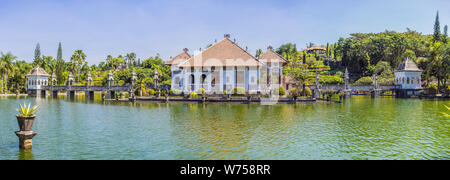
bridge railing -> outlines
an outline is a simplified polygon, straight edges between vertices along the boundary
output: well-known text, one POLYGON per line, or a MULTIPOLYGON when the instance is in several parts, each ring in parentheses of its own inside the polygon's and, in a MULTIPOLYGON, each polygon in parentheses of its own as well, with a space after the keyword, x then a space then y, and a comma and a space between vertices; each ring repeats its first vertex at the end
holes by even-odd
MULTIPOLYGON (((319 89, 324 90, 345 90, 345 84, 327 84, 323 85, 319 85, 319 89)), ((376 86, 372 85, 348 85, 350 90, 359 91, 357 90, 363 91, 367 91, 374 90, 376 86)), ((392 90, 399 89, 402 87, 399 85, 380 85, 378 88, 382 90, 392 90)), ((316 86, 314 85, 306 85, 311 89, 316 89, 316 86)))
POLYGON ((129 86, 45 86, 44 85, 43 90, 62 91, 103 91, 109 90, 114 91, 128 91, 132 89, 131 85, 127 85, 129 86))

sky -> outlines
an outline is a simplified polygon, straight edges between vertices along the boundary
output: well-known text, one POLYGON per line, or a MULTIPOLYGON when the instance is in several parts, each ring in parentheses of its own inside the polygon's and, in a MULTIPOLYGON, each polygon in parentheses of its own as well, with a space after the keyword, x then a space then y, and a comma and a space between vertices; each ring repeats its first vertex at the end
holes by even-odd
POLYGON ((408 28, 427 34, 432 34, 436 12, 439 11, 441 28, 450 23, 450 0, 338 0, 181 0, 17 0, 0 0, 0 52, 11 52, 21 60, 32 62, 35 47, 38 42, 43 55, 56 57, 59 42, 62 43, 63 59, 68 61, 75 50, 81 49, 87 55, 86 59, 90 65, 104 61, 107 55, 118 56, 133 52, 142 60, 158 54, 165 60, 182 52, 183 47, 193 51, 223 39, 224 34, 230 34, 242 48, 248 47, 253 55, 257 49, 266 50, 267 46, 278 47, 283 44, 291 42, 297 44, 297 49, 303 49, 309 41, 317 45, 324 45, 328 42, 334 43, 341 37, 348 37, 352 33, 381 32, 387 30, 403 32, 408 28))

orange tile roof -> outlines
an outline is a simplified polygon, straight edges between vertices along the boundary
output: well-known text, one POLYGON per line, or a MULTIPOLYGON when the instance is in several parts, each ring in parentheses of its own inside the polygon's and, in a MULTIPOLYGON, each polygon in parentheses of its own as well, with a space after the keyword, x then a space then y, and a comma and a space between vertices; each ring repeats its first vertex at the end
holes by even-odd
POLYGON ((313 46, 305 50, 308 51, 317 50, 326 51, 326 48, 325 48, 318 46, 313 46))
POLYGON ((191 56, 188 52, 188 49, 186 48, 182 50, 184 51, 183 52, 173 58, 165 63, 167 65, 177 65, 185 61, 190 58, 191 58, 191 56))
POLYGON ((180 64, 179 63, 179 67, 196 67, 227 66, 262 66, 263 64, 250 54, 229 39, 228 36, 223 40, 217 43, 198 54, 190 58, 186 61, 180 64))
POLYGON ((270 46, 269 46, 266 52, 262 54, 261 54, 259 58, 260 62, 265 63, 279 63, 284 65, 290 62, 284 58, 277 53, 272 50, 274 49, 270 46))

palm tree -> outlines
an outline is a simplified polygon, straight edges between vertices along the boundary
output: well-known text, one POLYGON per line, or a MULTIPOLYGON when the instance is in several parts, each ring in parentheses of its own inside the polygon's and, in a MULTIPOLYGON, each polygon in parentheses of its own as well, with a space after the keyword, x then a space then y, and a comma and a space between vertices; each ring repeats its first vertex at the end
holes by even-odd
POLYGON ((126 58, 128 62, 127 65, 128 63, 128 67, 131 67, 132 63, 134 66, 135 62, 136 54, 134 53, 129 53, 131 54, 127 54, 126 57, 126 58))
POLYGON ((148 82, 152 82, 152 78, 143 78, 145 79, 140 79, 137 81, 138 87, 137 87, 139 90, 140 96, 143 96, 143 92, 147 91, 146 90, 146 85, 148 82))
POLYGON ((14 67, 13 61, 16 60, 17 57, 12 54, 12 53, 9 52, 6 54, 1 53, 0 62, 0 71, 1 71, 3 76, 2 78, 4 82, 4 94, 7 94, 7 86, 9 72, 10 73, 14 71, 13 65, 14 67))
POLYGON ((71 69, 73 73, 74 73, 76 78, 76 82, 78 82, 79 78, 78 77, 78 73, 81 65, 84 64, 86 57, 86 55, 81 51, 83 50, 76 50, 72 56, 71 59, 72 65, 71 69))

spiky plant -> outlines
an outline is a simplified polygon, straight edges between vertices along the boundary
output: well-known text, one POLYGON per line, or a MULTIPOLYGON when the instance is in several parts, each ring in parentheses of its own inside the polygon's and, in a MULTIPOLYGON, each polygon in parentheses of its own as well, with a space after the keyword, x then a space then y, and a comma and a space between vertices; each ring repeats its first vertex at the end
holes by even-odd
POLYGON ((34 115, 39 108, 37 108, 39 107, 35 105, 33 106, 32 107, 30 102, 28 106, 24 103, 23 105, 19 104, 19 108, 16 108, 16 111, 19 113, 18 116, 26 117, 30 117, 34 115))

